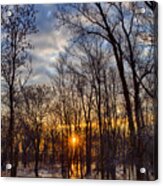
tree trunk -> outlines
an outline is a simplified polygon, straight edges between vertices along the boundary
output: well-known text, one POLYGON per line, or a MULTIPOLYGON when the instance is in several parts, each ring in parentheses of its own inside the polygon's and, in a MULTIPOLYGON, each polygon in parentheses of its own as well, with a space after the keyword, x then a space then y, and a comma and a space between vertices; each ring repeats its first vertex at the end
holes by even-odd
POLYGON ((52 140, 52 163, 55 164, 55 138, 52 130, 51 134, 52 140))
MULTIPOLYGON (((12 166, 13 167, 14 167, 14 155, 13 151, 14 139, 14 113, 13 98, 13 87, 14 86, 10 85, 9 92, 10 109, 10 117, 9 126, 8 133, 9 137, 8 135, 9 143, 9 159, 10 163, 12 166)), ((15 173, 14 168, 12 168, 11 171, 11 177, 15 177, 16 176, 15 173)))
POLYGON ((99 134, 100 138, 100 163, 101 175, 101 179, 104 179, 104 170, 103 157, 104 153, 103 155, 103 133, 102 129, 103 130, 102 126, 102 122, 101 107, 101 82, 99 78, 97 78, 98 88, 98 92, 96 88, 96 95, 97 93, 96 98, 97 106, 98 118, 99 126, 99 130, 100 136, 99 134))
POLYGON ((15 148, 14 157, 14 161, 12 169, 14 177, 16 177, 17 173, 18 162, 19 156, 18 157, 19 153, 19 145, 17 144, 15 148))
POLYGON ((35 154, 35 166, 34 170, 36 178, 37 177, 39 177, 38 171, 39 157, 39 149, 40 141, 40 137, 37 137, 36 143, 35 154))
POLYGON ((91 171, 90 160, 90 144, 89 139, 90 141, 89 134, 88 128, 89 130, 88 126, 88 122, 87 120, 86 127, 86 174, 87 176, 90 175, 91 171))

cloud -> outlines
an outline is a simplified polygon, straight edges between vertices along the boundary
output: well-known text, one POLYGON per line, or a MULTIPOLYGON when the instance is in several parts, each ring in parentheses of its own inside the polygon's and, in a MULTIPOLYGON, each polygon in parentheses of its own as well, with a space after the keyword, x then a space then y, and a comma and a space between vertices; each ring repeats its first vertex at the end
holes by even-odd
POLYGON ((36 36, 30 39, 33 41, 34 49, 30 53, 32 57, 32 61, 33 73, 34 75, 39 74, 43 74, 52 77, 53 69, 52 64, 54 64, 55 63, 60 52, 63 52, 65 47, 68 45, 68 40, 66 36, 64 36, 60 33, 52 32, 48 32, 50 33, 41 33, 36 35, 36 36))
POLYGON ((34 76, 28 81, 28 85, 44 84, 48 84, 46 83, 50 82, 50 79, 46 76, 42 74, 38 74, 34 76))
POLYGON ((59 55, 59 53, 64 51, 64 48, 68 46, 69 35, 67 31, 62 29, 58 30, 55 29, 54 24, 54 20, 52 12, 54 11, 56 5, 45 5, 47 6, 41 5, 37 5, 36 8, 38 9, 37 22, 39 32, 35 34, 30 36, 30 40, 34 46, 34 50, 30 51, 32 58, 33 75, 30 82, 35 83, 45 83, 45 81, 49 81, 49 77, 53 77, 54 75, 54 70, 52 66, 56 61, 59 55))

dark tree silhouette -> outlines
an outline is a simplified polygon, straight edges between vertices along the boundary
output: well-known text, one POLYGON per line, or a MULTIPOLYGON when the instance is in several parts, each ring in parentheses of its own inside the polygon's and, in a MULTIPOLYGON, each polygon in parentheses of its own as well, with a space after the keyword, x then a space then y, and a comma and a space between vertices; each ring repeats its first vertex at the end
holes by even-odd
MULTIPOLYGON (((27 36, 33 33, 36 33, 35 16, 36 11, 33 5, 21 6, 17 5, 12 7, 6 5, 2 7, 1 11, 1 15, 2 41, 1 47, 2 55, 2 66, 1 73, 2 71, 2 76, 5 82, 8 94, 9 108, 10 111, 8 133, 9 160, 12 165, 11 176, 16 176, 16 166, 14 160, 14 134, 15 116, 14 109, 16 105, 15 95, 18 88, 20 79, 23 72, 23 67, 27 66, 27 62, 29 65, 29 56, 27 50, 32 48, 32 44, 28 42, 27 36)), ((22 81, 24 79, 23 85, 28 80, 27 76, 20 80, 22 81)))

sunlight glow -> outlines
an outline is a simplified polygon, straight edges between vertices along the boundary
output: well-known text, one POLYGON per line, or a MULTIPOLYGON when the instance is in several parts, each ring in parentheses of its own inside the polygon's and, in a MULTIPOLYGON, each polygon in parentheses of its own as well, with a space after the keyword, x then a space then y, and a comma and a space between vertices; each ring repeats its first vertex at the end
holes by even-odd
POLYGON ((73 134, 69 139, 69 144, 73 147, 74 147, 78 146, 79 142, 79 137, 75 134, 73 134))
POLYGON ((77 140, 76 137, 72 137, 72 143, 75 144, 77 140))

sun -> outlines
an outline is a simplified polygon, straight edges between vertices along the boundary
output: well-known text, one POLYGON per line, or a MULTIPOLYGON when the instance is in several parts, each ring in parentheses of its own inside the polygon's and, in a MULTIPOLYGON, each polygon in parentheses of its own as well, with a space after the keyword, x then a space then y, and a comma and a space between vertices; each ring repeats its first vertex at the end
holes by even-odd
POLYGON ((74 145, 77 141, 76 137, 72 137, 72 142, 74 145))
POLYGON ((79 141, 79 137, 75 134, 73 134, 69 139, 69 144, 74 147, 78 145, 79 141))

